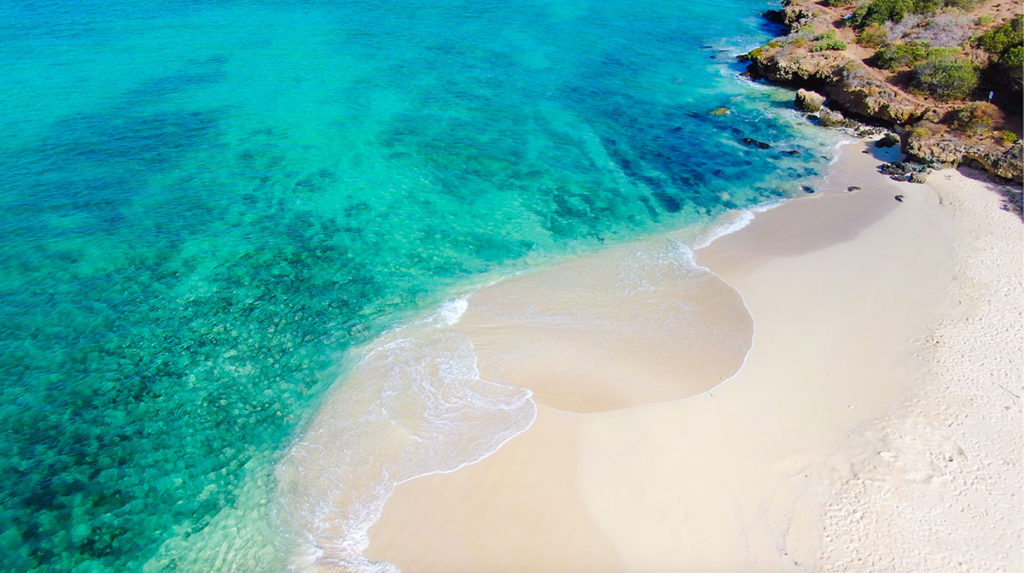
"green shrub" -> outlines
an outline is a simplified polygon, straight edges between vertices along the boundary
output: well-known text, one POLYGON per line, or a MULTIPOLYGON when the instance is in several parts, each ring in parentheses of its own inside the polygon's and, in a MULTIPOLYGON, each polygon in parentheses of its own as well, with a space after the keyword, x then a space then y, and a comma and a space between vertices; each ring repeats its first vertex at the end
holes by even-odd
POLYGON ((1015 46, 1004 52, 1000 58, 999 63, 1004 66, 1011 69, 1015 69, 1019 72, 1024 66, 1024 46, 1015 46))
POLYGON ((994 124, 1002 118, 1002 114, 996 106, 987 102, 971 102, 953 113, 952 125, 957 129, 966 133, 973 134, 977 134, 991 130, 994 124))
POLYGON ((858 7, 850 17, 849 23, 859 29, 863 28, 871 24, 883 24, 887 22, 901 22, 906 15, 911 13, 922 14, 941 11, 943 8, 952 7, 963 9, 967 9, 978 3, 978 0, 871 0, 858 7))
POLYGON ((828 51, 839 51, 847 49, 847 44, 843 41, 837 38, 837 39, 818 42, 813 45, 811 49, 813 52, 828 51))
POLYGON ((839 39, 835 30, 829 30, 815 38, 815 42, 811 49, 811 51, 817 52, 829 50, 845 50, 847 47, 846 43, 839 39))
POLYGON ((928 42, 918 41, 913 41, 908 43, 899 43, 887 44, 877 51, 873 61, 876 66, 883 69, 892 70, 912 66, 927 59, 930 48, 928 42))
POLYGON ((997 65, 1005 75, 1008 82, 1012 85, 1014 90, 1019 94, 1024 83, 1024 46, 1014 46, 1003 53, 999 59, 997 65))
POLYGON ((805 37, 795 37, 790 43, 791 46, 798 48, 805 48, 810 45, 810 41, 805 37))
POLYGON ((977 67, 969 61, 964 59, 942 55, 925 61, 914 66, 913 71, 914 84, 916 88, 941 100, 964 99, 976 88, 979 80, 979 73, 977 67))
POLYGON ((973 39, 973 44, 996 56, 995 64, 988 69, 988 80, 996 91, 1009 90, 1009 99, 1019 102, 1021 93, 1024 89, 1024 17, 1018 16, 973 39))
POLYGON ((1000 55, 1018 46, 1024 45, 1024 17, 1018 15, 1017 17, 975 38, 974 44, 984 50, 995 55, 1000 55))
POLYGON ((871 24, 883 24, 889 21, 899 22, 909 13, 914 11, 914 0, 872 0, 856 8, 849 21, 854 27, 861 29, 871 24))
POLYGON ((976 21, 976 25, 982 26, 986 26, 990 24, 994 21, 994 17, 989 14, 984 14, 979 16, 976 21))
POLYGON ((795 31, 796 34, 800 36, 813 36, 815 33, 815 29, 813 25, 807 24, 797 28, 795 31))
POLYGON ((1020 139, 1014 132, 1010 131, 1000 131, 995 133, 996 138, 1000 141, 1005 145, 1011 145, 1015 143, 1020 139))
POLYGON ((857 37, 857 43, 866 48, 878 48, 886 44, 888 40, 888 32, 883 25, 875 23, 865 27, 857 37))
POLYGON ((914 0, 914 12, 918 14, 923 14, 940 11, 945 8, 957 8, 966 10, 978 3, 978 0, 914 0))

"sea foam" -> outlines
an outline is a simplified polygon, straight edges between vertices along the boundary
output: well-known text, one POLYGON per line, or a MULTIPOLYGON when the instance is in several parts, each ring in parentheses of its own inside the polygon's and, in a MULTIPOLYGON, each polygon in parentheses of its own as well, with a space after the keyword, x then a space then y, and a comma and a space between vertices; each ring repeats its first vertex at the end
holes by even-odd
POLYGON ((435 317, 390 332, 368 346, 353 373, 340 384, 324 405, 308 431, 293 447, 277 471, 281 495, 280 506, 294 535, 303 540, 294 558, 295 565, 334 564, 361 571, 391 571, 390 565, 371 563, 362 556, 369 544, 368 531, 378 518, 394 486, 423 475, 453 471, 484 458, 531 425, 537 412, 530 391, 481 379, 471 341, 450 327, 467 307, 465 298, 445 303, 435 317))

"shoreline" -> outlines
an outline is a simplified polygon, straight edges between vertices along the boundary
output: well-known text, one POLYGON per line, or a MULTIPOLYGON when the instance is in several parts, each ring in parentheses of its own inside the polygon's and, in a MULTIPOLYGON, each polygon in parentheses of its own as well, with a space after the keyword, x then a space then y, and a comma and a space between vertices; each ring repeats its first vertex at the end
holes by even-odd
MULTIPOLYGON (((751 447, 736 430, 705 418, 724 404, 753 416, 765 405, 747 403, 742 388, 766 372, 758 363, 764 350, 753 325, 777 292, 753 304, 751 333, 755 343, 726 382, 689 395, 620 406, 565 412, 534 396, 539 405, 534 422, 485 459, 452 472, 413 479, 397 486, 370 534, 369 559, 396 563, 405 570, 521 570, 539 567, 562 570, 618 570, 669 565, 682 568, 767 566, 789 570, 809 570, 823 555, 837 555, 814 533, 823 513, 823 492, 833 485, 832 465, 843 463, 836 447, 861 425, 883 417, 911 391, 911 381, 926 379, 923 365, 915 364, 913 339, 921 339, 944 313, 936 312, 953 275, 937 245, 923 258, 933 277, 945 277, 916 315, 901 327, 905 345, 873 370, 881 381, 894 373, 898 388, 875 388, 862 397, 848 387, 837 393, 852 403, 840 409, 820 403, 827 397, 791 392, 797 412, 819 422, 824 411, 843 418, 843 424, 825 424, 831 439, 805 440, 792 428, 774 435, 776 442, 789 440, 787 453, 776 458, 748 451, 759 463, 740 469, 712 453, 735 447, 738 453, 751 447), (696 495, 684 485, 712 488, 732 482, 731 508, 723 512, 721 495, 696 495), (807 466, 818 481, 796 484, 779 476, 779 466, 798 473, 807 466), (780 489, 735 484, 735 480, 753 470, 780 489), (703 538, 700 550, 681 551, 677 539, 703 538), (753 518, 766 504, 785 506, 769 519, 753 518), (711 429, 716 438, 692 441, 711 429), (686 448, 665 437, 673 433, 686 448), (691 468, 703 464, 701 473, 691 468)), ((726 279, 747 305, 745 292, 759 288, 752 277, 780 263, 866 242, 862 235, 899 232, 918 209, 929 214, 915 223, 926 233, 939 217, 947 227, 931 230, 953 242, 952 224, 930 187, 896 184, 872 170, 879 160, 846 150, 825 184, 834 192, 791 201, 756 217, 751 225, 696 251, 698 260, 726 279), (817 209, 823 202, 848 202, 848 206, 794 227, 793 220, 817 209), (866 200, 873 187, 902 190, 908 197, 902 205, 888 196, 866 200), (843 177, 869 181, 864 191, 846 194, 843 177), (800 232, 818 234, 816 245, 801 240, 800 232), (733 245, 755 236, 755 249, 733 245)), ((826 368, 835 348, 817 348, 826 368)), ((889 281, 900 288, 899 269, 890 269, 889 281)), ((923 263, 919 253, 903 262, 923 263)), ((895 304, 895 312, 907 312, 906 304, 895 304)), ((487 378, 489 365, 481 363, 481 372, 487 378)), ((862 332, 878 325, 858 324, 862 332)), ((879 256, 877 243, 868 256, 879 256)), ((906 233, 903 239, 925 241, 906 233)))

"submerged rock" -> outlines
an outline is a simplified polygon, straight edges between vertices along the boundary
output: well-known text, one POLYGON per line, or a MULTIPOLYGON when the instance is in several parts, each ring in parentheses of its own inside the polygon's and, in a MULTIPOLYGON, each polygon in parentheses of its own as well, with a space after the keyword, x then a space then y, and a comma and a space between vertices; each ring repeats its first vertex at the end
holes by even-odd
POLYGON ((798 110, 809 112, 816 112, 820 110, 825 102, 826 98, 822 95, 812 91, 804 89, 799 89, 795 97, 794 103, 798 110))
POLYGON ((772 147, 771 144, 748 137, 744 137, 741 141, 745 144, 752 147, 756 147, 760 149, 768 149, 772 147))
POLYGON ((719 107, 711 111, 710 114, 716 116, 725 116, 730 114, 731 110, 727 107, 719 107))

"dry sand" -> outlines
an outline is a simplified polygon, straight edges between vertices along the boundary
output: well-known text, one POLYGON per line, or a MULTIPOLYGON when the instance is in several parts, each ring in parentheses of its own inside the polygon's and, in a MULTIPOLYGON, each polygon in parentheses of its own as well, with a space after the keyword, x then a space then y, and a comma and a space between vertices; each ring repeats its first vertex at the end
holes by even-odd
MULTIPOLYGON (((540 368, 515 370, 501 350, 530 337, 506 327, 479 348, 481 376, 535 388, 539 412, 533 425, 484 460, 450 473, 421 477, 397 486, 371 536, 370 559, 395 563, 405 571, 1020 571, 1022 566, 1022 358, 1024 279, 1022 224, 1017 217, 999 209, 1000 198, 986 185, 950 170, 934 173, 927 185, 895 184, 874 171, 875 159, 852 146, 844 152, 825 186, 835 192, 791 202, 758 216, 752 224, 698 252, 698 258, 740 294, 754 320, 753 345, 738 373, 723 383, 692 397, 722 372, 701 372, 703 382, 668 393, 661 367, 672 363, 658 350, 638 363, 661 365, 652 372, 609 370, 607 347, 575 348, 572 362, 602 373, 601 390, 590 403, 579 379, 562 388, 540 368), (861 185, 862 191, 846 193, 847 185, 861 185)), ((472 299, 463 325, 471 338, 495 324, 486 319, 503 297, 488 300, 486 289, 472 299)), ((549 362, 558 345, 541 342, 529 351, 549 362)), ((559 300, 570 308, 592 307, 597 301, 567 295, 559 300)), ((620 313, 651 318, 639 297, 620 313)), ((720 309, 742 330, 742 317, 725 301, 720 309)), ((711 281, 708 292, 727 293, 711 281)), ((538 341, 559 339, 548 331, 538 341)))

